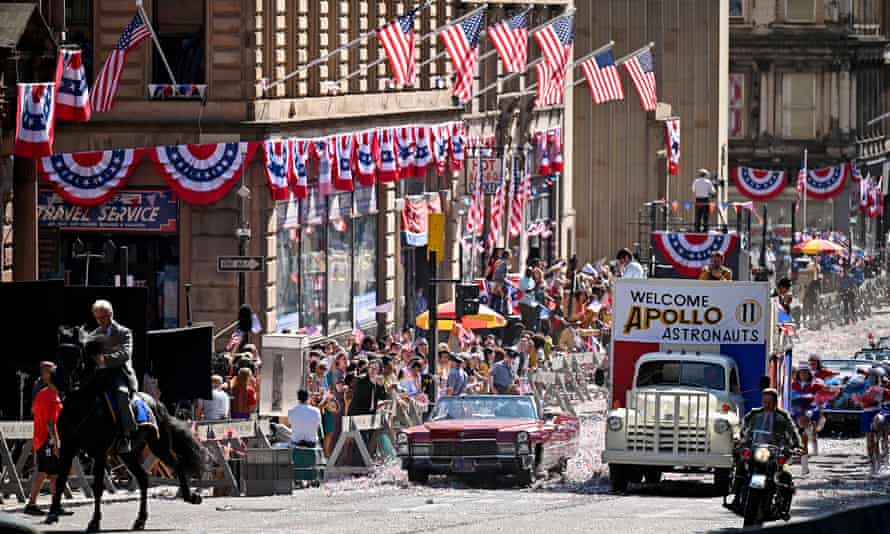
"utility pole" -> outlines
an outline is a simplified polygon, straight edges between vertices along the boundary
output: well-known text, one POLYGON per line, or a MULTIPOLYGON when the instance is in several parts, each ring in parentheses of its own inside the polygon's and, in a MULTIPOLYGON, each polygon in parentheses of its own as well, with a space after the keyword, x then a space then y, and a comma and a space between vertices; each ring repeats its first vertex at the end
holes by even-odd
MULTIPOLYGON (((235 232, 239 243, 239 256, 244 257, 247 253, 247 244, 251 237, 251 231, 249 223, 247 220, 247 208, 246 204, 250 197, 250 189, 244 184, 244 177, 242 174, 242 184, 237 193, 240 199, 239 206, 239 225, 235 232)), ((239 306, 246 304, 246 292, 245 271, 238 271, 238 278, 239 306)))

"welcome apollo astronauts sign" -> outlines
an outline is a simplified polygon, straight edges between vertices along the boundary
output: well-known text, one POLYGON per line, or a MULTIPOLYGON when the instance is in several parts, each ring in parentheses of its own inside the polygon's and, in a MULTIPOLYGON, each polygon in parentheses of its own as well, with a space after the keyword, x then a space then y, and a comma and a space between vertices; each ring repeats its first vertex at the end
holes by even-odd
POLYGON ((768 284, 753 282, 711 282, 687 280, 654 279, 650 280, 622 279, 616 285, 614 292, 614 321, 613 334, 616 341, 656 343, 701 344, 766 344, 769 307, 768 296, 768 284))

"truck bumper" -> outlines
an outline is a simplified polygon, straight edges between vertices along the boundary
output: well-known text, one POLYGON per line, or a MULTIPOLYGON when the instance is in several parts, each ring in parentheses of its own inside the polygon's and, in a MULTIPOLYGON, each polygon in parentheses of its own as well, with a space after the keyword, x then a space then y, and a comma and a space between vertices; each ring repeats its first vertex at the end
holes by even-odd
POLYGON ((733 458, 731 454, 676 455, 668 454, 647 454, 631 451, 607 450, 602 453, 602 459, 604 463, 647 466, 680 467, 705 468, 731 468, 733 464, 733 458))

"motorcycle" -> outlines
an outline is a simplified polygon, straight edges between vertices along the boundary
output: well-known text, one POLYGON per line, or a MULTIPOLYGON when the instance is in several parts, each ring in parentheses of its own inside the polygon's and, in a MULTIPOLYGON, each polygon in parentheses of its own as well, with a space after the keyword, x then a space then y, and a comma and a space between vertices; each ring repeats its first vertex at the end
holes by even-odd
POLYGON ((791 498, 795 491, 791 474, 782 468, 791 460, 791 452, 772 445, 755 445, 741 449, 740 456, 744 466, 744 473, 737 468, 734 473, 734 477, 741 477, 741 481, 734 478, 732 487, 739 492, 732 505, 727 504, 724 496, 724 505, 738 515, 744 518, 744 527, 760 525, 765 522, 781 519, 785 521, 790 521, 791 498))

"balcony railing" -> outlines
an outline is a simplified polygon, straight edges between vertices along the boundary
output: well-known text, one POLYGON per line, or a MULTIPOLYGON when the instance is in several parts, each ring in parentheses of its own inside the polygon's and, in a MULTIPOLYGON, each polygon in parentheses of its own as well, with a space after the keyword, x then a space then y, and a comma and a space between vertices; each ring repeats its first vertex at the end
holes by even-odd
POLYGON ((881 24, 883 5, 883 0, 846 0, 850 2, 849 9, 851 10, 849 14, 850 26, 851 30, 854 35, 865 36, 878 36, 882 34, 881 24))

